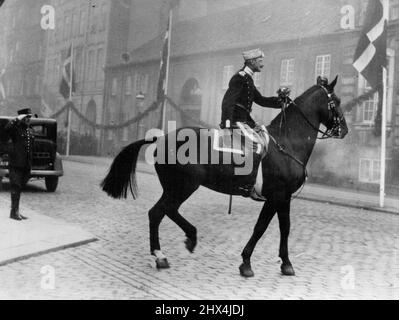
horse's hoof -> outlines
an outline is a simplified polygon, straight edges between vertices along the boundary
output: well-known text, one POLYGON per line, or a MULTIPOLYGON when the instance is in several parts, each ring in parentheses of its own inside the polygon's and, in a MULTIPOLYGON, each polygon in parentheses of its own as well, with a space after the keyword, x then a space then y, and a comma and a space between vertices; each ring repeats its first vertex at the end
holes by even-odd
POLYGON ((281 271, 283 275, 290 276, 295 276, 295 272, 292 265, 290 264, 284 264, 284 262, 281 266, 281 271))
POLYGON ((170 268, 170 266, 168 262, 167 258, 157 258, 156 261, 156 265, 157 269, 165 269, 170 268))
POLYGON ((252 271, 251 266, 250 264, 242 263, 239 268, 240 272, 240 275, 244 277, 252 277, 254 276, 254 272, 252 271))
POLYGON ((185 245, 187 250, 191 253, 193 253, 197 243, 196 239, 194 239, 194 240, 187 237, 185 241, 185 245))

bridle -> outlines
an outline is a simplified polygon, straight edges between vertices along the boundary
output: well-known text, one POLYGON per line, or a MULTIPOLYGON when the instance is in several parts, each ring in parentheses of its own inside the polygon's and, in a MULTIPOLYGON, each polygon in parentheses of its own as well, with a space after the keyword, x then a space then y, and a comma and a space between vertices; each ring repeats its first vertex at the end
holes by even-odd
POLYGON ((290 100, 287 96, 288 102, 287 106, 294 105, 301 115, 305 120, 308 124, 310 126, 317 132, 322 134, 322 136, 316 138, 319 139, 338 138, 341 134, 341 124, 344 118, 343 114, 339 114, 337 110, 336 99, 334 92, 330 92, 326 87, 322 85, 317 85, 322 88, 326 94, 328 98, 327 106, 329 113, 329 119, 333 119, 333 123, 330 129, 323 131, 316 127, 306 116, 303 112, 294 101, 290 100))

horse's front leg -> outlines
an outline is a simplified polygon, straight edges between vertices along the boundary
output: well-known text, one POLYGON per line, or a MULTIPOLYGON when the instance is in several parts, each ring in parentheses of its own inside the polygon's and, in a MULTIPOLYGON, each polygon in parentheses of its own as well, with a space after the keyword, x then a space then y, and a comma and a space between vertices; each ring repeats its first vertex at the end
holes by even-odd
POLYGON ((275 206, 266 201, 263 207, 257 222, 254 228, 253 234, 245 247, 242 253, 243 262, 239 268, 241 275, 245 277, 251 277, 255 275, 251 268, 250 259, 253 252, 257 243, 262 236, 266 230, 269 224, 276 212, 275 206))
POLYGON ((282 260, 281 269, 282 274, 291 276, 295 275, 293 267, 289 259, 288 250, 288 240, 290 228, 290 204, 291 200, 290 199, 281 203, 277 210, 279 222, 280 234, 281 235, 280 240, 279 256, 282 260))

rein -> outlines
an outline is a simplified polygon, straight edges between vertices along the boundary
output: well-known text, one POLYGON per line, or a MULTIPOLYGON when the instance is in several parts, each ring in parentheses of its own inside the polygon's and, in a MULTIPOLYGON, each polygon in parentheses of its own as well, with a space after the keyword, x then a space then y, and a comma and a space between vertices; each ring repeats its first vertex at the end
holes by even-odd
POLYGON ((318 128, 312 123, 310 121, 303 112, 294 101, 291 101, 289 105, 292 105, 296 107, 296 109, 305 120, 308 124, 308 125, 312 127, 312 129, 322 134, 322 137, 317 137, 317 139, 326 139, 332 137, 328 132, 328 131, 329 130, 323 131, 318 128))
POLYGON ((277 147, 279 151, 293 160, 302 166, 304 172, 305 178, 300 190, 293 198, 292 196, 292 200, 297 198, 303 189, 308 177, 308 173, 305 164, 293 155, 286 151, 283 145, 279 144, 275 139, 270 133, 268 133, 270 137, 277 147))

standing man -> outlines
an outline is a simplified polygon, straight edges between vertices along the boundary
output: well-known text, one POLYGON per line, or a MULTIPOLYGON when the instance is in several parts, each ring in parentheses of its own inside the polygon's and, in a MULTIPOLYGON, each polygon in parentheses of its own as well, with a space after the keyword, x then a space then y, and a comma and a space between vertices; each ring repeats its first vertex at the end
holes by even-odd
POLYGON ((7 124, 4 129, 6 133, 12 141, 12 146, 9 155, 9 176, 11 191, 11 206, 10 219, 21 220, 28 218, 19 213, 19 207, 20 195, 23 187, 30 176, 32 162, 34 135, 33 130, 30 124, 30 120, 32 113, 30 108, 25 108, 18 111, 18 116, 7 124))

